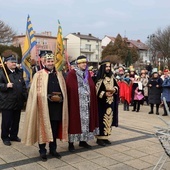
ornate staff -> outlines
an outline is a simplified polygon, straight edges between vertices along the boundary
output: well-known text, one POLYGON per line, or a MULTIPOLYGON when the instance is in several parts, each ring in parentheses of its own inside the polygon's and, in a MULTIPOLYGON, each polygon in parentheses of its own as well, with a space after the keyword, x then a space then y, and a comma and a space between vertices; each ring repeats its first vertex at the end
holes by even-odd
POLYGON ((2 67, 5 73, 5 75, 7 79, 8 83, 11 83, 9 77, 7 73, 4 65, 2 59, 0 55, 0 62, 2 65, 2 67))

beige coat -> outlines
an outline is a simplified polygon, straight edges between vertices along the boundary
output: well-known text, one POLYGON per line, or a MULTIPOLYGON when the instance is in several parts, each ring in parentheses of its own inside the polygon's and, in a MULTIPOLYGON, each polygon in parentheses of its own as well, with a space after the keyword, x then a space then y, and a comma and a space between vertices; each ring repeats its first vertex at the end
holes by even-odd
MULTIPOLYGON (((49 116, 49 114, 47 96, 47 91, 48 77, 49 75, 44 69, 39 71, 34 75, 31 85, 27 102, 25 117, 24 125, 22 135, 22 142, 27 145, 32 145, 37 142, 40 144, 48 142, 53 141, 52 131, 49 116)), ((68 139, 68 113, 67 94, 66 87, 64 78, 63 77, 61 72, 57 72, 57 76, 63 96, 63 103, 62 124, 62 130, 61 134, 62 134, 61 140, 67 141, 68 139)))
POLYGON ((143 87, 144 92, 144 96, 148 96, 148 78, 141 78, 141 80, 143 87))

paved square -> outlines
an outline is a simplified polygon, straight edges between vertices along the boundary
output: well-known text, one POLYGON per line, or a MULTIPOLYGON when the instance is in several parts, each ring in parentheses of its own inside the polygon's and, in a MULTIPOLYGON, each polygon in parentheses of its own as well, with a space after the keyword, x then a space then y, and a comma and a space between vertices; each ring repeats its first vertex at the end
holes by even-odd
MULTIPOLYGON (((109 140, 113 143, 109 146, 103 147, 98 146, 95 140, 88 143, 93 146, 91 150, 87 150, 79 147, 77 142, 75 144, 76 152, 72 153, 68 152, 68 144, 58 141, 58 152, 60 152, 62 156, 61 161, 48 155, 48 161, 44 162, 40 161, 39 157, 38 148, 37 144, 30 146, 26 146, 21 143, 13 142, 11 146, 5 146, 0 140, 0 170, 4 169, 13 170, 77 170, 75 169, 84 170, 152 170, 156 164, 160 157, 164 152, 164 151, 158 140, 154 134, 156 130, 154 126, 166 126, 158 117, 156 114, 150 115, 148 114, 149 106, 141 106, 140 112, 123 111, 121 103, 119 106, 119 127, 113 127, 112 135, 109 140)), ((25 114, 23 111, 22 113, 20 125, 19 137, 21 136, 23 123, 25 114)), ((163 167, 163 170, 169 170, 170 164, 170 160, 169 157, 163 167)), ((170 121, 170 117, 161 117, 168 121, 170 121)), ((163 114, 163 108, 160 109, 160 114, 163 114)), ((1 113, 0 118, 1 120, 1 113)))

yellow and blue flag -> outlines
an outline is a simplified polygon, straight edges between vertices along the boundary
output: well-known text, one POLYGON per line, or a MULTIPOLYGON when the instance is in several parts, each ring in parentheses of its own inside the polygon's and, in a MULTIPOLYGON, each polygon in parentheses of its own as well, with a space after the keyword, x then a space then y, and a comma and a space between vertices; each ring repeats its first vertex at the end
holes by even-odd
POLYGON ((29 87, 30 81, 31 83, 32 76, 31 59, 31 55, 30 53, 32 49, 36 44, 37 43, 34 36, 34 33, 32 25, 30 18, 30 17, 28 14, 27 21, 26 30, 26 34, 24 43, 24 47, 22 52, 23 56, 22 55, 22 60, 21 64, 23 69, 23 73, 25 81, 27 87, 29 87))
POLYGON ((63 39, 62 32, 62 28, 58 19, 58 30, 56 44, 56 50, 55 54, 56 60, 55 68, 59 71, 61 71, 63 69, 64 55, 64 48, 63 39))

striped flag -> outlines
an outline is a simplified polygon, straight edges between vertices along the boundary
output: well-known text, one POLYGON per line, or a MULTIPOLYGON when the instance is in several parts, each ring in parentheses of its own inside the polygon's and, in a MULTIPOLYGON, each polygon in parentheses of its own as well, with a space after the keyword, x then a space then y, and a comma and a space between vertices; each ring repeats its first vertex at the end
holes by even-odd
POLYGON ((31 59, 31 55, 30 53, 32 49, 36 44, 37 43, 34 36, 34 33, 30 18, 30 17, 28 14, 27 21, 26 30, 26 34, 24 43, 24 47, 22 51, 23 57, 22 55, 22 60, 21 64, 23 69, 23 73, 25 81, 27 88, 29 87, 32 77, 31 59))
POLYGON ((64 46, 63 41, 62 30, 59 20, 58 21, 58 31, 57 35, 56 48, 55 57, 56 55, 56 61, 55 68, 60 71, 63 69, 64 55, 64 46))

